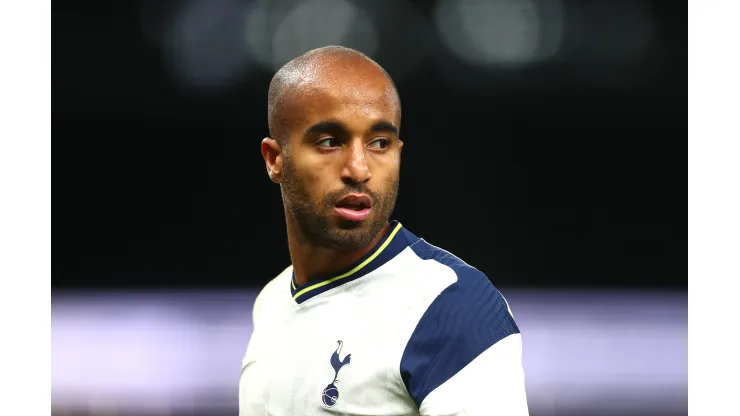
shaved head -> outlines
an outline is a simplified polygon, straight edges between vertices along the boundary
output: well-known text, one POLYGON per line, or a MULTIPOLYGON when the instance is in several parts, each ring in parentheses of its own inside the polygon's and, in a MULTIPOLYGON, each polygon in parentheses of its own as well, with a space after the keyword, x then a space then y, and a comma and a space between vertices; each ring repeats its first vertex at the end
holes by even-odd
POLYGON ((262 152, 270 178, 280 185, 290 235, 315 247, 321 247, 340 252, 350 252, 367 248, 387 225, 397 197, 402 143, 399 136, 401 107, 397 90, 389 75, 377 63, 358 51, 342 47, 330 46, 307 52, 286 64, 274 76, 269 88, 268 117, 270 136, 262 140, 262 152), (358 215, 357 206, 346 208, 344 198, 363 194, 368 207, 358 215))
POLYGON ((386 71, 378 64, 370 58, 357 50, 339 46, 328 46, 309 51, 287 63, 275 73, 271 81, 268 94, 268 123, 270 136, 282 146, 287 145, 291 127, 300 112, 294 107, 301 104, 295 102, 297 98, 310 96, 313 91, 348 88, 356 90, 361 95, 363 88, 370 89, 379 84, 385 84, 397 106, 400 122, 400 99, 394 83, 386 71))

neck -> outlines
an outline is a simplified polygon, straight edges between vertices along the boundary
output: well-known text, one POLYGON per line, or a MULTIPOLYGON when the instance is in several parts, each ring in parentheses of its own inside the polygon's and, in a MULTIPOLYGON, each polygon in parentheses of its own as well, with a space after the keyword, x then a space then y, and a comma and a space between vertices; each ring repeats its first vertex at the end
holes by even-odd
POLYGON ((368 246, 357 251, 343 252, 313 245, 306 240, 291 215, 286 212, 289 250, 295 279, 297 285, 303 285, 312 280, 312 277, 325 275, 334 273, 346 268, 356 262, 375 247, 378 243, 388 232, 391 224, 386 224, 368 246))

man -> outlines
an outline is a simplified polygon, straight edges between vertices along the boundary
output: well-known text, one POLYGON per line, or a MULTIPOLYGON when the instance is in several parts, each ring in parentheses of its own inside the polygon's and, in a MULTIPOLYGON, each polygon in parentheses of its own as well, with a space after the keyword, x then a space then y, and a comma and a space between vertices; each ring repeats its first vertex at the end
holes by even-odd
POLYGON ((483 273, 411 233, 398 222, 390 220, 398 192, 402 142, 399 138, 401 111, 400 99, 391 78, 379 65, 357 51, 340 47, 327 47, 308 52, 285 65, 275 75, 269 88, 268 111, 270 138, 263 139, 261 148, 270 180, 280 185, 286 220, 289 250, 292 264, 261 290, 253 310, 254 329, 242 365, 239 395, 240 415, 497 415, 516 416, 528 414, 521 357, 521 337, 504 298, 483 273))

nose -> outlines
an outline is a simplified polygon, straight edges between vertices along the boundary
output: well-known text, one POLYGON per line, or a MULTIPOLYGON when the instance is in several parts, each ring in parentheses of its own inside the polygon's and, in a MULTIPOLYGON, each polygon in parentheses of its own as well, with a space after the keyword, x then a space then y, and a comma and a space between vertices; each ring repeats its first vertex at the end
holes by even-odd
POLYGON ((347 150, 346 156, 342 170, 341 176, 344 181, 350 183, 363 183, 368 181, 372 176, 366 158, 364 143, 360 140, 354 140, 347 150))

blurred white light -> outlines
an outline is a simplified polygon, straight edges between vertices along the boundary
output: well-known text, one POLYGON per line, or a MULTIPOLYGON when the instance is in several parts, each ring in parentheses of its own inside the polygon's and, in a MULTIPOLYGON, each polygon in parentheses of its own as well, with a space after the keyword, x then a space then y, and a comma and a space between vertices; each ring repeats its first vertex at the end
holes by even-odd
POLYGON ((272 39, 275 29, 284 16, 292 5, 289 0, 271 3, 267 0, 259 0, 250 7, 247 14, 245 24, 245 29, 246 43, 253 59, 261 65, 265 67, 271 67, 272 53, 272 39))
POLYGON ((562 6, 558 0, 549 0, 542 3, 543 7, 533 0, 444 0, 438 4, 435 14, 435 22, 445 44, 458 56, 468 62, 487 65, 514 66, 525 64, 547 58, 558 51, 561 43, 564 23, 562 6))
POLYGON ((563 4, 560 0, 536 0, 540 26, 539 48, 537 54, 539 60, 545 60, 551 58, 561 52, 566 35, 568 23, 568 15, 563 4))
POLYGON ((190 0, 175 14, 165 35, 164 46, 168 60, 177 78, 184 86, 196 89, 211 89, 227 87, 240 78, 249 65, 249 56, 243 41, 243 26, 246 3, 240 0, 223 0, 219 1, 203 0, 190 0))
POLYGON ((329 45, 339 45, 358 49, 369 56, 373 55, 378 46, 377 32, 372 22, 363 10, 346 0, 305 0, 287 10, 264 1, 259 3, 251 11, 247 19, 247 42, 258 61, 274 71, 292 59, 312 49, 329 45))

